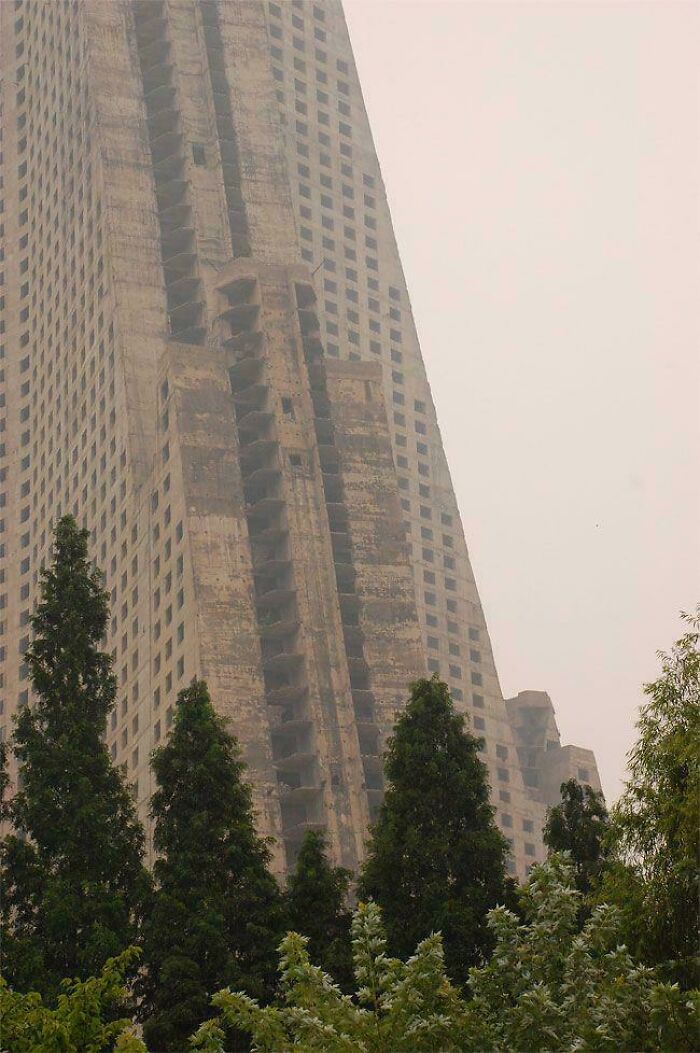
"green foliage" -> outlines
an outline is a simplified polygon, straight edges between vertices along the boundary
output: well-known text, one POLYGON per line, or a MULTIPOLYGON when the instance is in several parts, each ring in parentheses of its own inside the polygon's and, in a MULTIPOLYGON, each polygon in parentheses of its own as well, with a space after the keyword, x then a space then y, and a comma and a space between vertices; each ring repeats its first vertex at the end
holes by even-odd
POLYGON ((124 984, 125 975, 138 956, 136 948, 129 948, 120 955, 106 962, 99 976, 82 981, 64 981, 55 1008, 48 1008, 38 993, 20 994, 11 989, 0 979, 0 1044, 3 1051, 14 1053, 105 1053, 113 1050, 122 1053, 146 1053, 146 1048, 131 1030, 130 1019, 114 1019, 115 1013, 123 1012, 127 994, 124 984))
POLYGON ((435 934, 422 942, 407 963, 388 957, 378 907, 372 903, 360 906, 352 921, 353 955, 358 988, 355 998, 344 995, 323 970, 310 963, 305 938, 291 932, 282 942, 280 964, 283 1005, 261 1008, 255 1000, 229 990, 220 992, 212 999, 222 1016, 200 1028, 193 1042, 194 1048, 209 1053, 223 1053, 222 1022, 252 1034, 254 1050, 258 1053, 286 1053, 298 1050, 337 1053, 450 1053, 462 1050, 464 1008, 459 995, 445 976, 441 937, 435 934))
POLYGON ((602 793, 594 790, 589 786, 583 786, 573 778, 561 784, 561 803, 548 810, 543 835, 544 841, 550 851, 557 853, 568 851, 573 864, 577 889, 585 896, 589 894, 592 884, 599 878, 604 862, 604 840, 608 827, 608 813, 602 793))
POLYGON ((4 966, 6 979, 18 990, 37 990, 49 1001, 57 996, 63 976, 89 977, 98 973, 106 961, 137 940, 139 916, 150 884, 142 863, 143 835, 130 794, 119 771, 113 767, 103 739, 107 716, 114 703, 115 685, 110 656, 99 649, 108 620, 108 601, 99 571, 89 564, 87 553, 88 531, 78 529, 72 517, 65 517, 56 525, 53 567, 42 572, 41 600, 31 621, 35 639, 25 655, 36 701, 18 714, 12 746, 20 764, 21 786, 7 810, 16 832, 2 841, 4 966))
POLYGON ((153 908, 144 926, 144 967, 142 1015, 146 1042, 160 1053, 185 1049, 187 1036, 209 1015, 210 996, 223 985, 234 985, 257 997, 269 997, 275 969, 275 949, 283 930, 281 893, 268 870, 268 846, 255 834, 250 786, 243 781, 244 768, 236 743, 213 708, 204 681, 195 681, 179 695, 173 730, 167 744, 153 753, 152 765, 159 786, 152 799, 152 813, 155 820, 154 847, 160 855, 153 866, 157 889, 153 908))
POLYGON ((637 954, 648 963, 668 964, 668 973, 685 987, 698 986, 698 933, 700 929, 699 897, 700 773, 700 608, 695 616, 683 615, 689 629, 676 643, 670 654, 660 653, 661 677, 643 688, 649 700, 641 709, 638 724, 639 738, 629 756, 629 779, 624 792, 612 813, 612 837, 613 861, 605 877, 601 896, 619 905, 623 913, 626 937, 637 954))
POLYGON ((330 866, 325 853, 325 837, 316 831, 307 831, 301 846, 295 870, 289 877, 286 896, 287 922, 292 930, 304 933, 308 940, 309 956, 325 971, 332 974, 343 990, 350 989, 352 982, 352 955, 350 934, 351 914, 346 907, 350 873, 343 868, 330 866))
POLYGON ((440 934, 429 936, 406 963, 388 956, 379 908, 374 904, 361 905, 353 918, 353 953, 357 992, 351 997, 345 996, 322 969, 310 963, 306 938, 290 932, 281 945, 281 1001, 265 1009, 245 994, 223 990, 212 999, 221 1016, 206 1022, 195 1035, 192 1045, 202 1053, 223 1053, 225 1025, 251 1034, 253 1053, 291 1053, 296 1050, 330 1053, 451 1053, 510 1053, 544 1051, 694 1050, 698 1007, 697 992, 692 996, 658 982, 652 969, 634 964, 626 949, 618 944, 618 920, 614 908, 598 906, 580 932, 577 920, 581 898, 574 886, 574 872, 568 860, 555 855, 534 869, 523 895, 524 922, 502 906, 490 911, 488 921, 496 946, 489 964, 469 971, 470 999, 465 999, 446 977, 440 934))
POLYGON ((502 906, 490 913, 489 924, 495 936, 495 949, 487 966, 470 970, 470 1049, 514 1051, 577 1050, 695 1050, 698 1001, 682 995, 678 988, 659 984, 652 969, 634 963, 626 948, 619 944, 619 919, 614 908, 604 905, 597 906, 579 934, 577 919, 580 901, 569 860, 555 855, 533 870, 523 895, 524 924, 502 906))
POLYGON ((392 951, 405 959, 419 941, 438 930, 443 934, 448 974, 455 979, 465 979, 468 967, 477 963, 491 944, 485 914, 506 896, 505 867, 507 844, 496 826, 489 800, 486 768, 478 757, 479 742, 466 731, 463 717, 454 712, 447 686, 435 677, 413 684, 411 700, 396 724, 384 763, 389 784, 372 837, 360 884, 360 896, 379 902, 392 951))

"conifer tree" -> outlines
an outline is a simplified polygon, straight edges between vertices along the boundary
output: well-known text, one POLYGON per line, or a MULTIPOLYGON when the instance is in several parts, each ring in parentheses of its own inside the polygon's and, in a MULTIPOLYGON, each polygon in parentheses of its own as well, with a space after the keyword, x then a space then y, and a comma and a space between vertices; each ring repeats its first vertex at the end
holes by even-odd
POLYGON ((604 840, 609 826, 608 813, 602 793, 594 790, 589 785, 583 786, 575 778, 560 784, 561 804, 548 809, 543 834, 543 839, 550 852, 561 853, 568 850, 573 865, 577 889, 584 897, 590 894, 592 883, 598 879, 603 867, 605 855, 604 840))
POLYGON ((162 1052, 184 1050, 194 1028, 211 1014, 210 997, 221 987, 231 986, 263 1000, 270 996, 274 985, 276 950, 284 930, 281 892, 268 870, 269 848, 255 833, 251 789, 243 780, 244 768, 236 741, 214 710, 204 681, 195 681, 178 696, 174 725, 168 743, 156 750, 151 763, 159 786, 152 798, 155 848, 159 855, 153 867, 156 886, 153 909, 144 927, 144 978, 141 1010, 147 1047, 162 1052))
POLYGON ((392 954, 407 958, 419 942, 437 930, 443 933, 447 971, 457 982, 466 982, 468 967, 478 963, 491 942, 486 923, 486 913, 506 898, 505 860, 508 846, 494 822, 485 767, 478 756, 479 742, 465 728, 464 718, 454 711, 447 686, 435 677, 415 683, 406 709, 397 722, 385 759, 385 773, 389 785, 375 826, 360 884, 360 897, 374 899, 380 904, 392 954))
POLYGON ((108 620, 108 600, 99 571, 88 562, 88 531, 79 529, 72 517, 63 517, 56 526, 53 567, 42 572, 41 599, 31 620, 34 638, 25 655, 35 700, 20 712, 11 742, 19 763, 20 787, 7 809, 14 830, 2 844, 3 890, 4 976, 16 989, 39 991, 49 1002, 56 997, 63 977, 84 979, 100 972, 105 962, 136 942, 140 917, 150 883, 142 864, 143 834, 121 772, 113 766, 103 739, 108 714, 114 705, 116 686, 109 655, 99 648, 108 620))
POLYGON ((353 983, 351 933, 352 916, 346 905, 350 874, 345 868, 331 866, 327 858, 324 834, 308 830, 301 846, 295 870, 289 877, 286 898, 288 928, 308 937, 308 947, 311 958, 330 974, 343 989, 350 990, 353 983))

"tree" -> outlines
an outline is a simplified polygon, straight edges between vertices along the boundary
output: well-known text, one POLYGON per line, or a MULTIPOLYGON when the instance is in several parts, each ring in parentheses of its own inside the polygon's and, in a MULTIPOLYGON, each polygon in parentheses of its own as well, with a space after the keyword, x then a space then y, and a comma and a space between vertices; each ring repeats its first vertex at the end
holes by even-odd
POLYGON ((379 908, 373 903, 360 906, 352 922, 353 961, 358 988, 355 997, 346 996, 322 969, 310 963, 306 938, 290 932, 280 946, 281 987, 283 1004, 261 1008, 257 1001, 240 992, 220 991, 212 1001, 222 1014, 201 1027, 193 1039, 193 1047, 204 1053, 224 1053, 224 1024, 250 1033, 257 1053, 292 1053, 297 1050, 341 1053, 460 1053, 464 1047, 465 1008, 460 995, 445 976, 441 936, 432 935, 422 942, 407 963, 388 957, 379 908))
POLYGON ((122 1012, 129 996, 123 981, 138 956, 137 948, 129 948, 119 956, 106 962, 99 976, 82 981, 63 980, 55 1009, 47 1007, 38 993, 20 994, 12 990, 0 978, 0 1011, 2 1048, 17 1053, 104 1053, 115 1051, 122 1053, 146 1053, 146 1048, 131 1030, 131 1021, 127 1018, 114 1019, 116 1013, 122 1012))
POLYGON ((573 869, 568 858, 555 855, 533 869, 523 893, 524 924, 509 910, 499 906, 489 914, 489 925, 495 936, 495 948, 488 965, 470 970, 469 1043, 464 1049, 521 1051, 590 1050, 696 1050, 698 998, 685 996, 678 988, 660 984, 653 970, 636 964, 620 941, 619 917, 615 908, 604 904, 597 906, 579 933, 580 893, 575 889, 573 869))
POLYGON ((469 999, 446 977, 440 934, 434 934, 423 940, 407 963, 389 957, 379 909, 375 903, 361 904, 352 921, 353 957, 358 992, 352 997, 344 995, 323 970, 311 964, 305 938, 290 932, 280 947, 281 996, 277 1004, 263 1008, 243 992, 221 991, 212 998, 221 1015, 203 1024, 191 1043, 201 1053, 224 1053, 224 1025, 249 1033, 256 1053, 292 1053, 297 1050, 347 1053, 481 1053, 485 1050, 530 1053, 537 1051, 608 1050, 695 1051, 698 996, 658 982, 653 970, 635 963, 620 942, 616 909, 598 905, 580 932, 577 918, 581 898, 574 886, 574 875, 569 860, 555 855, 534 869, 522 896, 523 921, 503 906, 489 911, 488 922, 496 945, 489 964, 469 970, 469 999))
POLYGON ((319 832, 307 831, 301 846, 295 870, 289 877, 286 897, 288 926, 293 930, 307 936, 309 955, 325 971, 333 975, 343 989, 349 989, 352 982, 352 960, 350 934, 351 913, 345 908, 351 872, 339 867, 331 867, 325 853, 325 837, 319 832))
POLYGON ((476 963, 491 944, 486 924, 487 910, 504 900, 506 843, 495 824, 489 798, 486 769, 478 756, 479 742, 465 730, 464 718, 454 711, 447 686, 435 677, 414 683, 409 704, 397 723, 385 759, 385 771, 389 784, 371 840, 360 883, 360 897, 375 899, 381 906, 392 952, 405 958, 421 939, 438 930, 443 934, 448 972, 454 979, 466 977, 468 967, 476 963))
POLYGON ((227 732, 223 719, 215 713, 204 681, 195 681, 178 696, 174 725, 168 743, 155 751, 151 763, 159 786, 152 798, 154 846, 159 855, 154 865, 156 888, 154 907, 144 927, 144 976, 141 1012, 147 1045, 161 1052, 186 1049, 188 1036, 209 1014, 209 999, 220 986, 233 985, 263 999, 271 995, 277 946, 283 930, 282 899, 275 880, 268 871, 269 851, 266 843, 256 836, 250 787, 243 781, 244 768, 235 739, 227 732))
POLYGON ((142 863, 143 833, 121 772, 112 765, 103 737, 116 690, 110 656, 98 648, 107 627, 108 601, 100 572, 87 561, 88 531, 79 529, 71 517, 62 518, 55 529, 54 566, 42 572, 41 599, 31 620, 34 637, 25 657, 36 701, 19 713, 11 743, 19 762, 21 787, 7 808, 15 832, 5 838, 2 845, 4 954, 6 979, 19 990, 37 990, 49 1001, 57 996, 64 976, 86 978, 99 972, 106 961, 137 941, 139 920, 150 885, 142 863))
POLYGON ((604 861, 604 839, 609 825, 608 814, 603 795, 589 786, 582 786, 575 778, 561 784, 561 804, 548 809, 543 834, 543 839, 550 852, 560 853, 568 850, 574 869, 576 886, 585 898, 590 892, 592 883, 599 878, 604 861))
POLYGON ((624 915, 626 937, 642 959, 651 963, 669 963, 669 974, 687 988, 699 985, 697 934, 700 928, 698 859, 700 827, 700 607, 694 616, 682 615, 689 629, 675 644, 670 654, 660 652, 661 676, 643 687, 649 701, 641 707, 638 723, 638 740, 628 756, 629 781, 612 814, 612 864, 607 870, 601 895, 618 904, 624 915))

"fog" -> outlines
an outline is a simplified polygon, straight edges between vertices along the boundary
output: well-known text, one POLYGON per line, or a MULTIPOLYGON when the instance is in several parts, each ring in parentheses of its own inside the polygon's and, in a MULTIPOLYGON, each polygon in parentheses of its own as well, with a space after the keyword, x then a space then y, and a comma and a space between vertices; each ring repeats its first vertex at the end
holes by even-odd
POLYGON ((657 648, 668 648, 681 631, 679 612, 700 600, 700 414, 698 193, 700 168, 698 53, 700 8, 696 3, 530 3, 345 0, 345 8, 446 449, 505 695, 527 688, 548 690, 556 706, 563 740, 594 748, 608 798, 620 792, 643 683, 658 671, 657 648))

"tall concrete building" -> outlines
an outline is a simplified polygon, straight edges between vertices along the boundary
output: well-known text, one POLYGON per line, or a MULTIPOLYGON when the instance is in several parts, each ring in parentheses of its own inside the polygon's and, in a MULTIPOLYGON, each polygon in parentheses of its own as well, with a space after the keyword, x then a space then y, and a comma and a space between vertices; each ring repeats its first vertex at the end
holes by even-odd
POLYGON ((337 862, 358 866, 369 821, 383 794, 381 751, 414 677, 438 671, 483 743, 498 820, 512 845, 512 868, 521 875, 540 854, 545 797, 524 744, 524 708, 503 701, 442 444, 341 5, 338 1, 270 3, 249 0, 6 0, 0 6, 2 258, 0 262, 0 662, 4 734, 15 709, 31 701, 23 657, 40 568, 50 557, 52 523, 70 511, 93 532, 95 558, 105 570, 112 603, 110 641, 120 698, 107 732, 112 757, 127 767, 144 821, 152 788, 149 752, 168 736, 176 694, 195 674, 204 676, 242 745, 250 770, 261 829, 275 837, 278 869, 292 862, 306 828, 325 828, 337 862))

